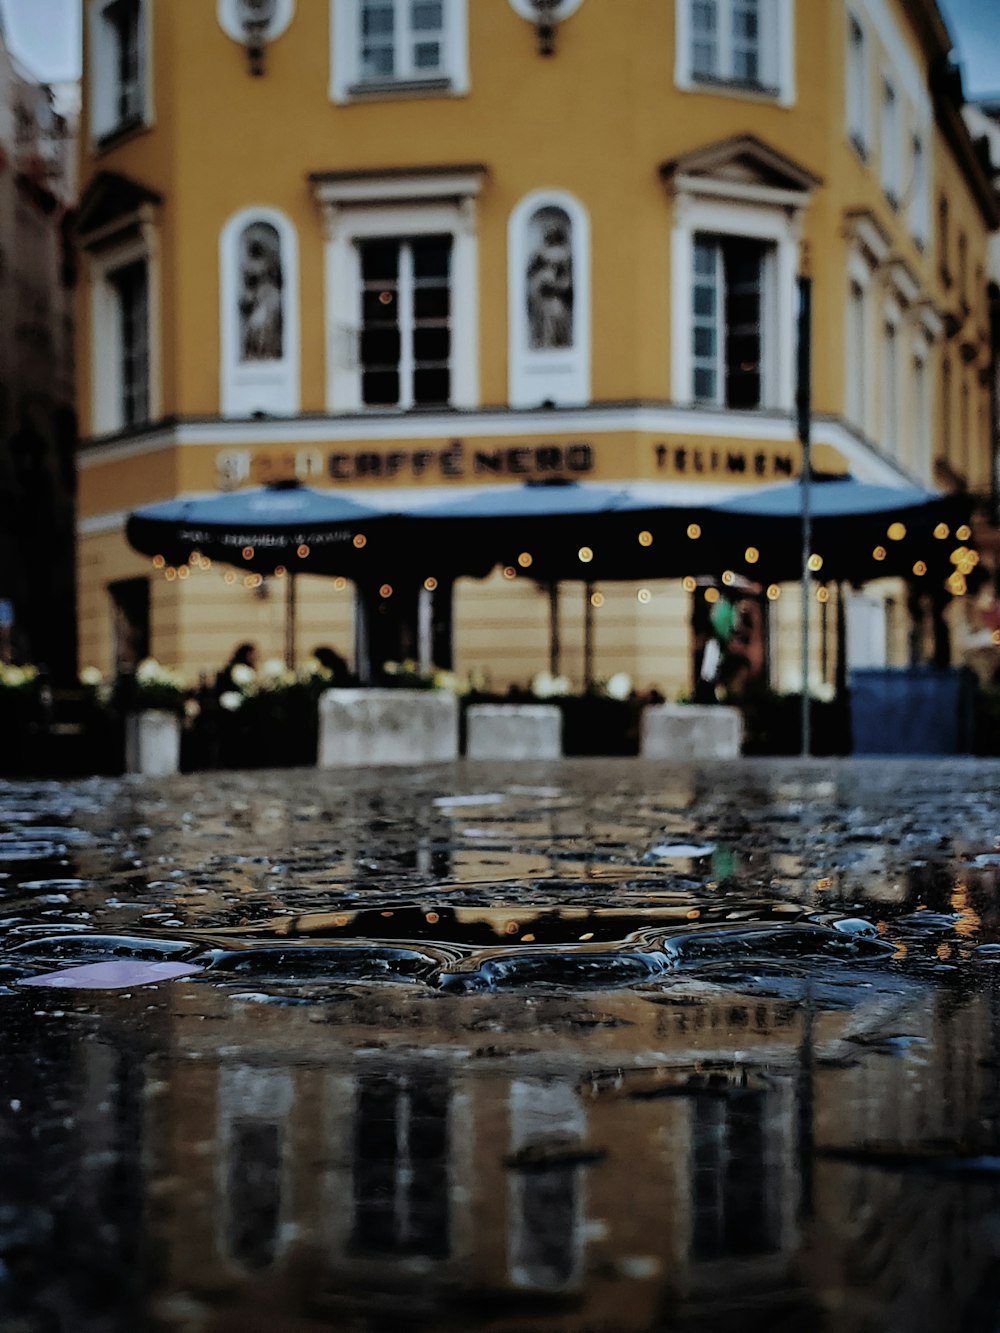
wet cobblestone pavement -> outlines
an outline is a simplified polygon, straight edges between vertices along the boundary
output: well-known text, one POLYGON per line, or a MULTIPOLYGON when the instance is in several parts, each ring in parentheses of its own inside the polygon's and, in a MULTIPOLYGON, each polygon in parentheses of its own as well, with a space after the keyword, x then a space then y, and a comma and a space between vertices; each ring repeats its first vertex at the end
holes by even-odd
POLYGON ((274 772, 52 783, 0 783, 0 1003, 5 1011, 0 1086, 0 1327, 7 1333, 443 1330, 538 1333, 626 1330, 929 1333, 1000 1328, 1000 762, 754 761, 700 768, 625 760, 510 766, 463 764, 413 773, 274 772))

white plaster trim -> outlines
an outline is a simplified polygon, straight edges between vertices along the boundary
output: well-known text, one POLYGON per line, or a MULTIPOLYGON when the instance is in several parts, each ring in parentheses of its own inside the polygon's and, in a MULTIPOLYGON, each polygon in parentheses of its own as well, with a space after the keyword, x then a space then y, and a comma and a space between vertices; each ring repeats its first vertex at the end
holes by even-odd
POLYGON ((259 411, 274 415, 292 415, 298 412, 300 404, 300 336, 298 242, 294 225, 284 214, 270 207, 258 206, 241 210, 227 221, 220 235, 220 409, 224 416, 247 416, 259 411), (240 283, 239 260, 239 241, 245 228, 256 221, 275 227, 279 237, 283 283, 282 293, 283 353, 281 359, 270 362, 241 362, 239 354, 240 345, 238 303, 240 283))
POLYGON ((357 352, 361 323, 361 280, 358 241, 367 238, 396 238, 403 240, 422 235, 447 234, 452 238, 451 269, 452 316, 451 329, 451 405, 461 408, 477 407, 479 392, 478 338, 478 251, 474 197, 481 185, 481 175, 471 173, 442 178, 431 174, 408 177, 409 195, 393 195, 391 201, 377 192, 380 184, 398 185, 402 182, 356 182, 369 193, 351 204, 336 194, 336 186, 355 182, 320 182, 315 190, 323 205, 327 241, 325 249, 327 404, 330 411, 362 412, 361 375, 357 352), (471 187, 469 195, 441 194, 441 180, 459 182, 471 187))
POLYGON ((590 225, 586 209, 574 196, 562 191, 536 190, 524 197, 513 210, 508 225, 508 393, 511 406, 531 408, 547 401, 560 406, 586 405, 591 395, 590 225), (570 348, 547 350, 531 349, 529 338, 525 280, 528 261, 528 225, 537 212, 549 206, 563 211, 570 218, 573 276, 573 344, 570 348))
MULTIPOLYGON (((443 39, 445 47, 444 65, 440 71, 429 72, 427 82, 435 85, 440 81, 441 87, 422 88, 420 78, 402 78, 365 87, 360 77, 359 63, 360 47, 357 0, 330 0, 330 72, 329 95, 332 101, 339 104, 368 100, 378 100, 411 90, 412 95, 462 96, 468 93, 470 85, 467 0, 444 0, 444 20, 443 39)), ((321 0, 310 0, 316 5, 321 0)))
POLYGON ((149 420, 155 420, 161 415, 160 270, 158 233, 153 223, 141 223, 139 228, 123 233, 119 242, 87 253, 90 292, 91 430, 95 435, 121 429, 121 352, 118 303, 112 280, 113 273, 134 261, 146 261, 148 328, 148 390, 149 420))
POLYGON ((766 409, 791 412, 794 401, 794 316, 800 242, 800 215, 808 197, 796 195, 797 211, 771 209, 757 205, 731 206, 678 193, 675 197, 671 281, 671 397, 678 402, 693 402, 692 311, 692 290, 694 238, 697 233, 719 234, 760 239, 774 245, 774 265, 765 266, 765 289, 763 293, 762 346, 762 396, 766 409))
POLYGON ((891 243, 868 214, 861 213, 848 214, 845 220, 845 233, 849 239, 853 240, 865 251, 870 263, 875 266, 884 262, 890 251, 891 243))
POLYGON ((895 258, 886 266, 886 278, 894 296, 901 306, 908 307, 914 305, 922 294, 919 281, 909 268, 905 261, 899 258, 895 258))
POLYGON ((888 57, 895 79, 897 94, 902 91, 909 100, 916 113, 916 118, 921 127, 928 127, 932 122, 931 103, 924 77, 910 50, 902 30, 895 17, 895 12, 885 0, 855 0, 857 15, 865 27, 863 16, 867 17, 888 57))
POLYGON ((418 170, 395 175, 377 176, 358 175, 329 178, 317 177, 313 183, 314 196, 320 204, 343 207, 388 204, 414 204, 418 202, 435 202, 450 203, 478 196, 484 184, 485 170, 476 169, 467 171, 422 172, 418 170))
POLYGON ((804 196, 801 190, 788 190, 770 186, 761 183, 730 180, 723 177, 712 178, 707 176, 681 173, 674 178, 673 188, 679 193, 688 193, 704 197, 712 197, 739 205, 750 204, 766 207, 800 209, 804 206, 804 196))
MULTIPOLYGON (((233 40, 242 45, 246 42, 245 32, 238 19, 239 0, 217 0, 217 15, 218 21, 224 32, 233 40)), ((263 35, 263 40, 272 41, 279 37, 287 29, 293 18, 295 9, 295 0, 276 0, 275 14, 263 35)))
POLYGON ((78 536, 82 537, 100 535, 116 531, 124 530, 129 511, 112 511, 77 519, 76 529, 78 536))

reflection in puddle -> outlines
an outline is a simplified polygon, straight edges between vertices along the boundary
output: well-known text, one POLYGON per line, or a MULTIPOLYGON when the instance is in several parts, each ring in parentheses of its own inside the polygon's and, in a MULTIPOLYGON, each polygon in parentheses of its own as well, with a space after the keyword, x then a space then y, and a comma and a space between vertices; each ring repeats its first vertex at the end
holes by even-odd
POLYGON ((666 773, 628 762, 492 772, 490 790, 469 789, 460 768, 426 775, 255 774, 232 817, 209 777, 180 781, 172 798, 141 782, 0 786, 0 1002, 5 1008, 0 1135, 6 1167, 0 1198, 0 1328, 92 1330, 291 1328, 546 1330, 873 1329, 924 1333, 995 1328, 1000 1197, 1000 859, 993 765, 850 765, 744 764, 666 773), (22 983, 108 965, 130 984, 110 992, 22 983), (165 966, 203 971, 150 985, 143 980, 165 966))

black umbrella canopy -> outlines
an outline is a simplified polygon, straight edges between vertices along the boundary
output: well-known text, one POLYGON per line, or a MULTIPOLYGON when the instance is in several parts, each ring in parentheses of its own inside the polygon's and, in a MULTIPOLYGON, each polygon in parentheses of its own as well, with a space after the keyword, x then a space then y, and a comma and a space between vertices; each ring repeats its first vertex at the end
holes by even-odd
MULTIPOLYGON (((809 485, 808 500, 811 519, 811 569, 818 581, 843 581, 858 585, 885 576, 938 580, 950 577, 959 561, 956 554, 970 538, 968 497, 943 496, 914 485, 895 487, 868 484, 849 477, 813 480, 809 485)), ((802 522, 804 482, 794 481, 721 501, 703 516, 703 539, 726 567, 766 583, 798 580, 802 571, 802 522)))
POLYGON ((263 488, 153 504, 132 512, 126 522, 126 537, 133 548, 170 566, 186 564, 194 554, 259 573, 271 573, 282 567, 290 573, 354 574, 363 569, 379 546, 379 533, 384 534, 386 515, 380 510, 332 492, 316 491, 295 483, 280 483, 263 488))

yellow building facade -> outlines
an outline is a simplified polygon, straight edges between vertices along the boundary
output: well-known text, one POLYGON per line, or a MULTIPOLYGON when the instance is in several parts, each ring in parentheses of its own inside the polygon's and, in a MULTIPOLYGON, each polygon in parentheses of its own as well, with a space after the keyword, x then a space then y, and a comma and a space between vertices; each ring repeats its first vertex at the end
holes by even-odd
MULTIPOLYGON (((89 0, 86 7, 78 362, 81 435, 79 507, 80 661, 110 669, 146 652, 194 672, 216 669, 240 639, 280 653, 284 611, 279 579, 250 588, 233 571, 155 570, 126 544, 123 520, 134 506, 288 478, 369 498, 537 480, 643 481, 678 505, 796 476, 802 463, 795 422, 796 278, 813 278, 813 467, 890 485, 911 481, 985 493, 993 486, 986 253, 998 206, 942 72, 951 42, 933 0, 447 0, 223 0, 195 5, 158 0, 89 0)), ((563 588, 560 668, 577 680, 621 669, 670 693, 691 687, 690 595, 675 584, 589 586, 563 588)), ((495 576, 459 581, 442 609, 455 665, 504 686, 548 665, 551 601, 535 584, 495 576)), ((403 653, 420 635, 385 599, 360 606, 350 582, 301 577, 297 651, 332 642, 350 657, 361 624, 392 626, 376 644, 403 653)), ((906 591, 874 585, 857 616, 859 655, 898 659, 903 628, 885 608, 906 591)), ((772 610, 772 680, 778 683, 781 632, 798 617, 794 588, 772 610)))

